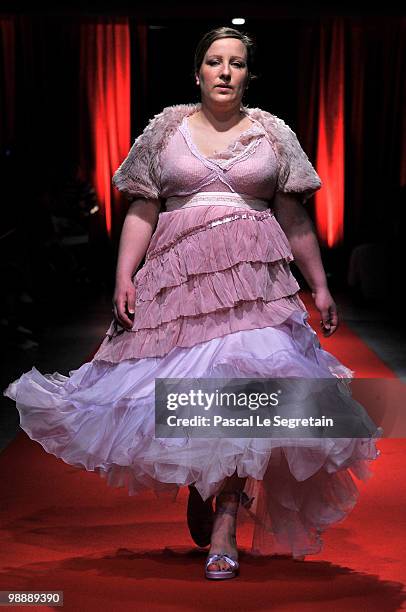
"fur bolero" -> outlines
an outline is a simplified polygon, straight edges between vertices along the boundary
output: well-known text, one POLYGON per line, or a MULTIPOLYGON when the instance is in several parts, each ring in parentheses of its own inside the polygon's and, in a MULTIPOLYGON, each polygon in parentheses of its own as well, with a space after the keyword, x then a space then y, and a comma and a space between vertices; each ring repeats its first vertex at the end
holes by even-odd
MULTIPOLYGON (((127 156, 115 173, 112 180, 113 184, 131 200, 138 198, 160 199, 160 153, 176 130, 184 117, 192 114, 201 108, 201 103, 182 104, 165 107, 163 111, 153 117, 140 135, 136 139, 127 156)), ((242 105, 242 110, 254 119, 261 123, 275 152, 279 167, 277 185, 277 191, 297 194, 303 203, 317 190, 321 187, 321 182, 319 177, 302 148, 295 134, 283 120, 268 112, 259 108, 250 108, 242 105)))

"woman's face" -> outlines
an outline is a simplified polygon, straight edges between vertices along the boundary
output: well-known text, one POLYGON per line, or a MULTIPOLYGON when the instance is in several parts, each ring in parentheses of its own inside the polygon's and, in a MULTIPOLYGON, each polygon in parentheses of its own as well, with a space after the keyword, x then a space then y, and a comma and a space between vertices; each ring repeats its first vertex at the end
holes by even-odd
POLYGON ((202 100, 225 104, 226 106, 240 103, 247 83, 249 74, 247 64, 247 51, 245 46, 240 40, 233 38, 223 38, 213 42, 206 52, 198 75, 196 75, 200 86, 202 100), (228 87, 221 87, 223 85, 228 87))

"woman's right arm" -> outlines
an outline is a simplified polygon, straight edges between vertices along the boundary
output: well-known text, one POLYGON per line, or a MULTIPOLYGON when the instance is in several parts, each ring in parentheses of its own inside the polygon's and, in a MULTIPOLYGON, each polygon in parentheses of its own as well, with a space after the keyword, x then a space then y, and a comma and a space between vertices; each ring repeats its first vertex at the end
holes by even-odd
POLYGON ((135 289, 132 279, 133 275, 143 258, 147 249, 159 215, 160 207, 159 200, 137 199, 131 204, 126 216, 121 233, 116 271, 115 288, 113 300, 114 316, 124 327, 131 328, 133 323, 129 316, 135 312, 135 289))

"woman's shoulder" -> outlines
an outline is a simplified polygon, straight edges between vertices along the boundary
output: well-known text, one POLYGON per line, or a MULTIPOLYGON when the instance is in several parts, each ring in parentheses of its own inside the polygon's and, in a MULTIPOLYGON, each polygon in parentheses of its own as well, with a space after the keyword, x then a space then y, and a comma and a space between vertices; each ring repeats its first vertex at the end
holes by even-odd
POLYGON ((254 109, 244 105, 244 109, 250 117, 260 122, 263 126, 272 140, 289 140, 296 137, 295 133, 283 119, 268 111, 257 107, 254 109))
POLYGON ((178 125, 182 121, 184 117, 196 112, 201 105, 198 103, 191 103, 187 104, 180 104, 168 106, 163 108, 162 111, 154 115, 149 121, 145 129, 149 129, 150 130, 159 128, 160 126, 164 128, 169 129, 178 125))
POLYGON ((158 148, 164 147, 169 138, 177 129, 184 117, 194 113, 199 107, 199 103, 192 103, 188 104, 180 104, 164 107, 161 112, 157 113, 149 120, 141 135, 142 139, 147 141, 152 146, 158 148))

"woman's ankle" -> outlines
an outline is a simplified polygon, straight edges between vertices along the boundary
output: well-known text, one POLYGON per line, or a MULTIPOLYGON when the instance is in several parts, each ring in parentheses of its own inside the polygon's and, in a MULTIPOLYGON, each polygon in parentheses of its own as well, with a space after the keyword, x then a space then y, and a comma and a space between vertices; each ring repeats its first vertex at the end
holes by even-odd
POLYGON ((222 514, 226 513, 235 516, 237 515, 241 496, 241 491, 223 491, 216 496, 216 514, 222 514))
POLYGON ((216 509, 214 517, 211 542, 211 552, 236 552, 236 539, 237 517, 239 500, 234 498, 230 501, 228 497, 226 501, 225 495, 216 497, 216 509))

